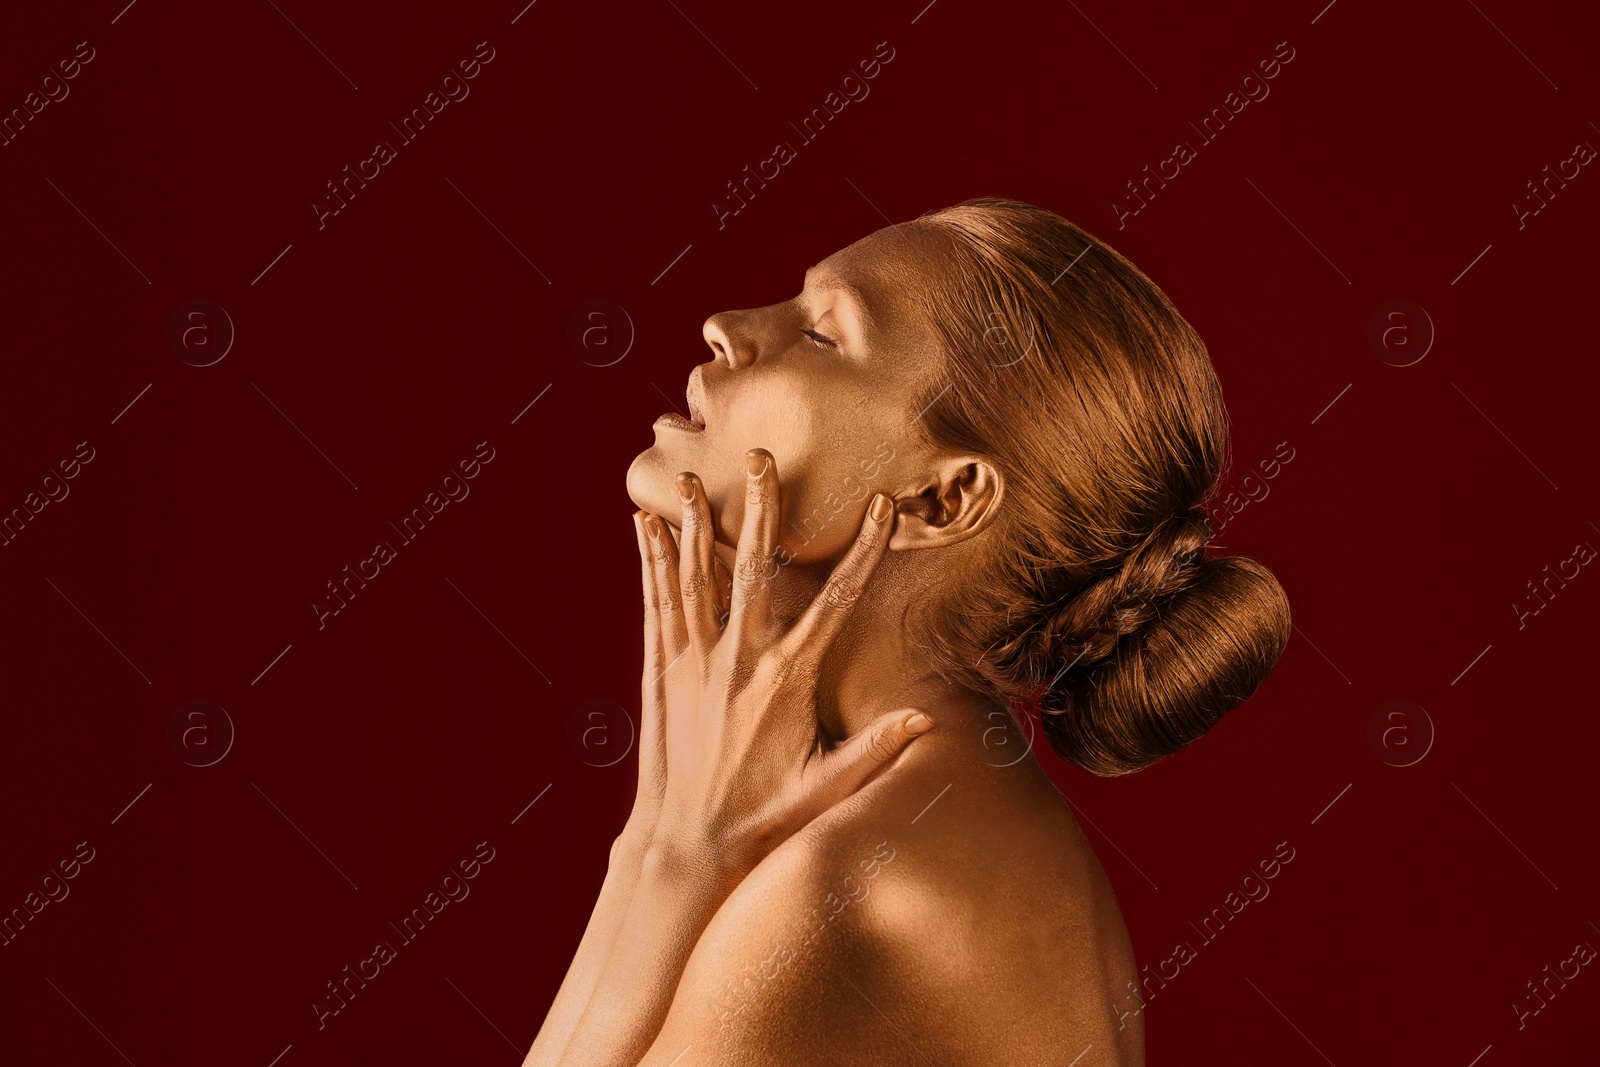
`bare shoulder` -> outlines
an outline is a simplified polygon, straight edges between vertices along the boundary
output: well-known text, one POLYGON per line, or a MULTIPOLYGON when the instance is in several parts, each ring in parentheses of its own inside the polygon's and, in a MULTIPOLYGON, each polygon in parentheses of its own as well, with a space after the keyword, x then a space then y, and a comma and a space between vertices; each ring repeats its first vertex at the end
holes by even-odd
POLYGON ((1077 1066, 1143 1064, 1141 1018, 1117 1010, 1135 976, 1131 947, 1109 882, 1067 807, 1037 766, 995 769, 972 759, 953 741, 908 753, 895 767, 771 854, 728 898, 698 942, 683 975, 664 1029, 646 1064, 666 1063, 691 1044, 700 1063, 1065 1064, 1087 1051, 1077 1066))

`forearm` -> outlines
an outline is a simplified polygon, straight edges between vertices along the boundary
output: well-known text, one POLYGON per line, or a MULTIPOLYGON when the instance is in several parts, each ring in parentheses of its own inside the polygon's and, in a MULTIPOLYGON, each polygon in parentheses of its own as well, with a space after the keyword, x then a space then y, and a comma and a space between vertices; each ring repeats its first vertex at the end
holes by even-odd
POLYGON ((733 869, 720 863, 705 862, 670 848, 654 847, 646 851, 626 915, 578 1025, 571 1034, 559 1063, 567 1067, 635 1067, 648 1051, 665 1018, 688 959, 705 928, 739 880, 733 869))
POLYGON ((609 955, 622 927, 638 882, 649 835, 632 821, 613 845, 606 877, 585 932, 564 980, 523 1063, 523 1067, 555 1067, 585 1011, 609 955))

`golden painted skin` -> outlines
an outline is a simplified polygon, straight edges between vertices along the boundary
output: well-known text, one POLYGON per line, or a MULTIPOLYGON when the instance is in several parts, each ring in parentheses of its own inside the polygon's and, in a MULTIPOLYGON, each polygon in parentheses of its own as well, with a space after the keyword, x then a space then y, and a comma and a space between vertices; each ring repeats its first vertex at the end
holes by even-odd
POLYGON ((965 574, 985 549, 982 532, 1005 502, 1005 475, 983 457, 933 448, 917 434, 917 399, 940 380, 941 351, 916 294, 941 263, 940 245, 915 221, 881 230, 819 263, 799 298, 765 308, 714 315, 703 328, 714 358, 690 375, 691 421, 665 416, 627 476, 635 503, 646 602, 639 789, 586 933, 525 1065, 777 1065, 1143 1064, 1143 1031, 1131 945, 1110 883, 1071 810, 992 701, 939 679, 908 635, 919 608, 965 574))

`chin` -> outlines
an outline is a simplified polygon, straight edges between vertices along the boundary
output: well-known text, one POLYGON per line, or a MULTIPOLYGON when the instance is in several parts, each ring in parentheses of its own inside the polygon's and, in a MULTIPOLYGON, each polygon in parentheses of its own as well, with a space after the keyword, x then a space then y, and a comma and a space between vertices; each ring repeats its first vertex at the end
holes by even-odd
POLYGON ((658 448, 652 447, 639 454, 631 463, 626 474, 626 487, 628 495, 637 508, 667 517, 677 517, 677 508, 667 509, 668 500, 665 491, 671 482, 671 476, 662 474, 663 459, 658 448))

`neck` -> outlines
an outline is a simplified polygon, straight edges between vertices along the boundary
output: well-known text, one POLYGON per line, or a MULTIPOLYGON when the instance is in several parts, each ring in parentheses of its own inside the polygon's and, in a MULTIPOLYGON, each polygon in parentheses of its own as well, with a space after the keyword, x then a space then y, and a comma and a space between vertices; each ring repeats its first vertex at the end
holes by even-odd
MULTIPOLYGON (((856 734, 884 713, 917 706, 951 727, 977 713, 982 699, 940 675, 929 652, 919 646, 916 637, 924 623, 922 612, 958 561, 919 559, 934 553, 889 552, 881 562, 824 659, 817 694, 818 717, 825 731, 836 740, 856 734)), ((779 618, 787 625, 811 605, 831 571, 831 564, 787 565, 780 573, 774 599, 779 618)))

